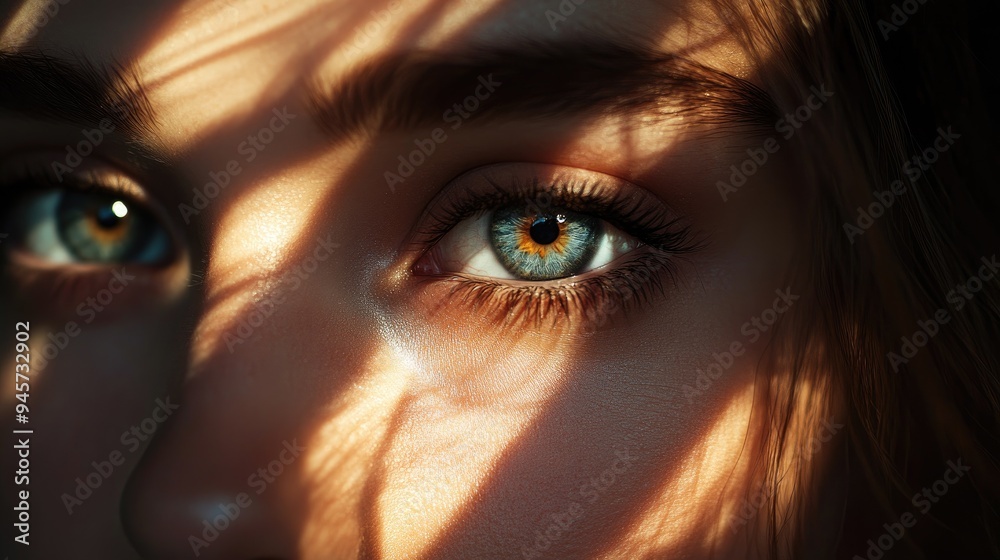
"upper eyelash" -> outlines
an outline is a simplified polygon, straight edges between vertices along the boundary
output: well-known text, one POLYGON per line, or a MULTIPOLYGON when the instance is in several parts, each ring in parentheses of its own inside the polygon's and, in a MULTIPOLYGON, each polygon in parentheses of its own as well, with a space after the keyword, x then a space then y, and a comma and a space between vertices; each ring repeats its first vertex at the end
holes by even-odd
POLYGON ((120 176, 116 174, 111 175, 109 179, 99 181, 95 180, 89 180, 87 176, 76 173, 72 173, 59 177, 49 166, 32 163, 21 163, 16 169, 6 168, 0 173, 0 190, 5 191, 9 188, 24 184, 15 193, 3 192, 4 198, 10 199, 27 192, 49 188, 54 189, 63 189, 86 193, 117 195, 139 202, 132 187, 128 186, 125 180, 120 176))
POLYGON ((60 176, 47 165, 36 162, 29 161, 0 167, 0 200, 7 202, 0 212, 0 227, 5 227, 10 221, 12 209, 21 201, 33 194, 59 190, 63 191, 119 198, 147 213, 166 231, 172 248, 172 259, 182 252, 178 249, 180 242, 166 216, 144 190, 125 176, 116 172, 100 176, 85 172, 75 172, 60 176))
POLYGON ((432 223, 423 229, 424 244, 431 248, 458 223, 477 214, 520 201, 527 205, 534 204, 540 193, 552 197, 550 206, 593 215, 606 221, 645 244, 658 250, 671 253, 687 253, 699 249, 702 244, 693 238, 692 230, 677 218, 671 217, 664 208, 643 208, 639 199, 600 188, 600 183, 590 183, 573 178, 562 178, 543 184, 536 177, 525 183, 519 177, 511 177, 509 186, 502 186, 492 180, 487 180, 492 187, 491 192, 462 196, 453 196, 428 213, 432 223))

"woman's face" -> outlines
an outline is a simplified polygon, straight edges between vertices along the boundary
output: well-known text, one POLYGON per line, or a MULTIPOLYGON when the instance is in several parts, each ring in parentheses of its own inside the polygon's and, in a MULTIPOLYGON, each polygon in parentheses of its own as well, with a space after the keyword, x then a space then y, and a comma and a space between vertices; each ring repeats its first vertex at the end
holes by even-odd
MULTIPOLYGON (((754 511, 742 513, 758 427, 750 415, 757 364, 776 322, 799 301, 788 280, 802 218, 794 206, 790 138, 752 92, 763 71, 700 0, 620 3, 600 0, 453 2, 414 0, 388 2, 227 0, 177 3, 75 0, 68 2, 9 2, 5 10, 3 81, 2 154, 6 219, 3 325, 31 322, 31 553, 46 558, 95 549, 110 558, 134 557, 128 541, 149 558, 461 558, 620 557, 743 554, 754 511), (99 73, 80 71, 86 59, 101 68, 118 61, 139 69, 113 91, 137 90, 100 104, 99 73)), ((12 334, 4 346, 5 375, 15 375, 12 334)), ((5 409, 20 402, 5 388, 5 409)))

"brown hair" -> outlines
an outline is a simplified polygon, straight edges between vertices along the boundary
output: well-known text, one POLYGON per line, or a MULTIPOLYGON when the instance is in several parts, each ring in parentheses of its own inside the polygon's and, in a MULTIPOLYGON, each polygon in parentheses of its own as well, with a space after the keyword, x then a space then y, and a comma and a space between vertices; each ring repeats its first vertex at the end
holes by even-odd
POLYGON ((998 253, 998 233, 991 220, 1000 206, 993 165, 999 154, 982 80, 994 77, 985 67, 985 28, 970 19, 966 2, 823 0, 755 0, 746 4, 717 0, 716 11, 739 36, 764 69, 763 83, 784 112, 802 103, 812 86, 826 84, 837 96, 800 130, 794 141, 809 219, 813 226, 805 246, 809 253, 794 275, 805 298, 783 325, 759 374, 766 431, 756 471, 757 484, 776 490, 754 521, 767 524, 763 545, 769 557, 865 557, 871 545, 908 511, 917 517, 917 525, 891 544, 894 549, 908 548, 907 556, 1000 557, 1000 477, 996 454, 1000 447, 1000 386, 995 345, 1000 339, 1000 278, 976 282, 984 287, 970 298, 955 289, 973 278, 998 253), (828 412, 845 425, 842 447, 822 470, 793 468, 791 454, 828 412), (925 512, 914 507, 913 496, 939 479, 955 460, 971 469, 925 512), (831 529, 816 522, 839 524, 839 542, 820 543, 815 536, 831 529), (830 518, 831 500, 843 500, 830 518))

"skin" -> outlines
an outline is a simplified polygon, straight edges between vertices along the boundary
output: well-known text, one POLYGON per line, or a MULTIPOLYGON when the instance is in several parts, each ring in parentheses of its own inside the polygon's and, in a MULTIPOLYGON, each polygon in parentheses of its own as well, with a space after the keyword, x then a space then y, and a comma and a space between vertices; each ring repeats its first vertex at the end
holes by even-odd
MULTIPOLYGON (((174 232, 184 253, 167 271, 145 271, 44 369, 33 374, 32 540, 28 558, 65 557, 82 549, 107 558, 174 558, 194 556, 190 536, 203 537, 204 525, 245 492, 253 502, 197 555, 201 558, 484 558, 529 556, 556 516, 574 512, 574 520, 539 553, 547 557, 752 557, 746 526, 733 533, 726 522, 748 493, 747 471, 761 427, 750 417, 757 363, 768 337, 751 342, 740 327, 772 306, 799 252, 791 163, 778 157, 725 203, 714 186, 757 140, 672 118, 653 129, 641 117, 471 123, 454 133, 408 182, 390 193, 381 176, 431 128, 399 131, 333 146, 310 116, 298 86, 315 75, 342 80, 361 60, 394 50, 431 49, 448 52, 553 33, 543 13, 557 3, 406 1, 370 39, 357 32, 385 2, 301 1, 289 6, 250 0, 173 3, 75 0, 29 41, 21 29, 37 5, 12 6, 2 43, 78 50, 101 62, 123 52, 141 68, 159 126, 147 141, 171 157, 164 169, 136 171, 122 164, 174 232), (676 281, 666 279, 664 294, 595 325, 504 328, 447 295, 451 284, 408 273, 419 255, 406 245, 436 193, 464 171, 499 162, 536 163, 608 174, 647 189, 711 243, 678 263, 676 281), (297 117, 187 226, 175 209, 238 152, 237 147, 284 106, 297 117), (312 256, 321 237, 339 244, 247 339, 230 350, 226 340, 285 276, 312 256), (61 498, 115 449, 125 461, 69 516, 61 498), (180 407, 134 452, 119 439, 168 395, 180 407), (690 399, 682 391, 737 341, 746 350, 721 377, 690 399), (284 457, 288 462, 260 493, 261 470, 284 457), (305 449, 295 457, 281 453, 293 443, 305 449)), ((697 61, 756 82, 759 70, 697 1, 640 2, 623 7, 589 0, 560 29, 568 36, 635 34, 669 52, 684 48, 697 61)), ((97 278, 84 292, 45 298, 57 271, 9 261, 4 280, 3 325, 30 319, 35 342, 77 318, 76 307, 108 282, 104 271, 75 270, 97 278)), ((80 127, 5 116, 0 152, 7 162, 28 148, 45 155, 77 139, 80 127)), ((12 340, 3 347, 4 375, 13 371, 12 340)), ((113 138, 104 149, 113 162, 122 138, 113 138)), ((5 376, 4 408, 16 403, 5 376)))

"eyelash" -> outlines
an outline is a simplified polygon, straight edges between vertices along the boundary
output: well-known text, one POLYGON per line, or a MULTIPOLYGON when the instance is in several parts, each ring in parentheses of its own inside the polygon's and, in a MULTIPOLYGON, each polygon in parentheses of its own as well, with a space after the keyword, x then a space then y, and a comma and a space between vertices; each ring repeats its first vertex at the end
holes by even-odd
POLYGON ((31 163, 22 163, 20 167, 13 169, 5 169, 0 175, 0 192, 4 201, 10 203, 19 199, 29 193, 51 189, 61 189, 83 193, 92 193, 117 195, 131 199, 135 199, 135 193, 116 175, 112 175, 112 180, 108 182, 89 181, 79 174, 73 173, 60 177, 49 166, 31 163))
MULTIPOLYGON (((4 210, 0 212, 0 224, 9 224, 12 208, 26 196, 32 193, 58 189, 82 193, 92 193, 117 195, 132 200, 137 200, 134 192, 120 176, 114 175, 103 181, 90 180, 76 172, 59 177, 49 166, 32 162, 23 162, 15 167, 7 167, 0 171, 0 196, 4 210)), ((19 279, 18 284, 34 295, 28 300, 44 302, 54 310, 60 310, 77 304, 84 298, 107 285, 114 273, 108 267, 83 265, 54 267, 41 270, 13 266, 8 256, 9 247, 0 246, 8 274, 15 274, 19 279)))
POLYGON ((450 304, 457 301, 486 316, 504 329, 564 323, 568 326, 591 321, 596 328, 620 310, 624 315, 664 294, 664 276, 676 283, 677 260, 701 248, 703 244, 694 239, 691 229, 669 215, 662 206, 643 205, 642 198, 603 188, 600 183, 583 181, 571 177, 561 178, 544 184, 536 178, 526 181, 511 176, 506 187, 490 180, 491 189, 486 192, 462 192, 436 206, 429 216, 430 222, 420 233, 418 244, 428 252, 456 225, 464 220, 519 201, 542 208, 538 201, 543 195, 548 198, 545 205, 595 215, 642 242, 641 246, 624 257, 625 261, 597 273, 590 271, 578 277, 559 280, 554 283, 509 284, 498 281, 455 274, 435 278, 454 282, 446 300, 450 304))

